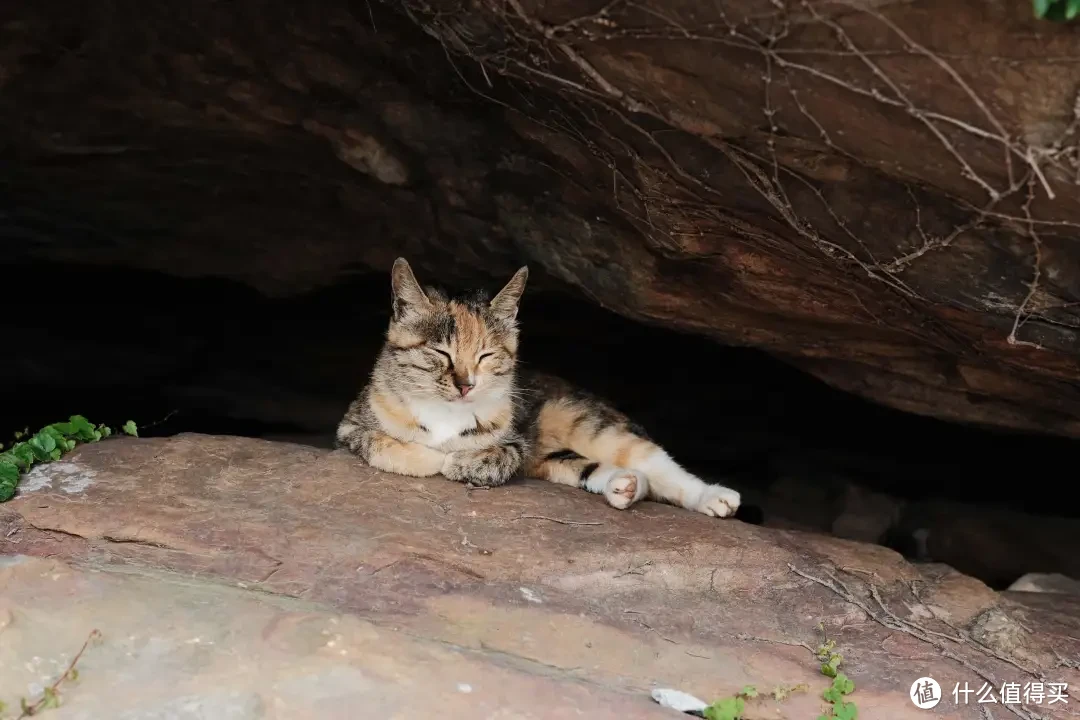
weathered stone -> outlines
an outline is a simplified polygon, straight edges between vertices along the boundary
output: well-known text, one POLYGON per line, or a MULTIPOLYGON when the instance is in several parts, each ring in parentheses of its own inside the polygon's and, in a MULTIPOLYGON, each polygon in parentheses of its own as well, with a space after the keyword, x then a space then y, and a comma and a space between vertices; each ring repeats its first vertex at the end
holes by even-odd
POLYGON ((75 14, 59 0, 0 8, 0 129, 5 140, 1 234, 8 239, 6 258, 155 269, 186 277, 229 277, 277 296, 332 285, 359 266, 385 271, 398 254, 447 282, 496 282, 527 260, 535 287, 568 290, 632 318, 769 350, 835 386, 907 411, 962 421, 1080 437, 1080 266, 1075 235, 1080 223, 1075 80, 1056 59, 1076 56, 1080 41, 1073 29, 1034 19, 1029 5, 959 0, 898 3, 652 2, 581 5, 570 1, 350 3, 328 0, 300 7, 193 0, 178 23, 171 2, 123 0, 75 14))
POLYGON ((438 715, 449 718, 503 717, 558 718, 578 716, 668 718, 647 699, 614 687, 589 686, 566 674, 524 659, 505 659, 497 652, 425 638, 311 603, 147 570, 121 572, 79 571, 58 562, 18 557, 0 568, 0 603, 18 619, 0 638, 0 699, 17 708, 20 696, 34 701, 61 674, 93 629, 101 631, 101 639, 91 644, 78 663, 79 679, 59 686, 63 706, 47 713, 58 720, 217 720, 399 718, 438 715))
POLYGON ((1007 590, 1017 592, 1034 592, 1067 594, 1080 596, 1080 581, 1059 573, 1029 573, 1017 579, 1007 590))
POLYGON ((1014 657, 1027 657, 1026 649, 1028 633, 1019 623, 1000 608, 990 608, 978 616, 972 624, 970 630, 973 638, 984 645, 993 649, 1006 656, 1014 657))
MULTIPOLYGON (((928 674, 940 681, 946 694, 935 716, 981 720, 979 705, 952 705, 951 684, 1032 680, 1035 674, 1074 685, 1080 674, 1058 662, 1080 656, 1080 644, 1067 626, 1080 620, 1080 611, 1025 603, 1026 593, 999 594, 954 572, 922 572, 880 546, 712 519, 649 501, 623 513, 574 488, 533 481, 474 491, 440 478, 404 478, 370 470, 346 453, 236 438, 188 435, 154 440, 117 439, 78 448, 55 474, 47 464, 0 513, 0 551, 73 563, 90 573, 9 561, 0 584, 0 603, 13 617, 0 648, 5 668, 18 657, 58 658, 72 651, 95 623, 111 640, 87 657, 85 695, 67 694, 69 717, 118 696, 130 703, 131 718, 151 717, 148 707, 210 707, 229 702, 236 712, 276 717, 333 717, 355 699, 383 717, 417 717, 434 705, 446 717, 669 716, 648 697, 652 688, 670 687, 712 700, 752 683, 762 689, 807 682, 809 688, 774 708, 770 700, 754 705, 747 719, 817 717, 826 684, 812 651, 822 640, 819 622, 845 658, 842 668, 855 682, 860 717, 922 718, 907 696, 913 680, 928 674), (996 607, 1031 630, 1024 638, 1022 670, 978 644, 961 629, 996 607)), ((0 693, 18 693, 48 672, 36 676, 0 677, 0 693)), ((1068 718, 1069 705, 1029 708, 1048 718, 1068 718)))

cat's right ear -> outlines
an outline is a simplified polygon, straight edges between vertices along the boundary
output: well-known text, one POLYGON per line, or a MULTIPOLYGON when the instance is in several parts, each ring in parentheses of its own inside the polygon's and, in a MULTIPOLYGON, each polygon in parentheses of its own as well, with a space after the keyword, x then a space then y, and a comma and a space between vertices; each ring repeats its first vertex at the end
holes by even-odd
POLYGON ((518 270, 511 279, 495 297, 491 300, 490 305, 497 315, 513 322, 517 315, 520 301, 524 291, 529 272, 528 267, 524 266, 518 270))
POLYGON ((398 258, 394 263, 391 274, 392 294, 392 312, 394 320, 400 320, 412 313, 422 313, 432 308, 431 302, 417 281, 409 264, 404 258, 398 258))

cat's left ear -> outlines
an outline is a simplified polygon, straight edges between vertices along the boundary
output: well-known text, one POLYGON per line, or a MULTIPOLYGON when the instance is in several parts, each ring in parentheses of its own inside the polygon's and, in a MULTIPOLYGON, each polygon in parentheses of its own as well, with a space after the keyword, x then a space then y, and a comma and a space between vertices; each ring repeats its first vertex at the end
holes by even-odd
POLYGON ((497 316, 509 320, 515 319, 518 311, 520 301, 524 291, 529 272, 528 267, 524 266, 518 270, 512 278, 490 302, 490 306, 497 316))

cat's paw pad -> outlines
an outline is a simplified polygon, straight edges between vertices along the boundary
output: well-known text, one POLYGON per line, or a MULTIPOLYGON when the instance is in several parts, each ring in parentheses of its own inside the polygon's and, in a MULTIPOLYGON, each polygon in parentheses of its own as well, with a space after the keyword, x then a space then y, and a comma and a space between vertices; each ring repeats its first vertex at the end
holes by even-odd
POLYGON ((611 506, 617 509, 625 509, 645 496, 648 490, 647 480, 643 474, 633 470, 618 470, 607 482, 604 493, 605 498, 611 506))
POLYGON ((715 517, 728 517, 734 515, 738 509, 741 501, 741 496, 737 491, 721 486, 709 486, 703 492, 696 506, 692 509, 704 514, 715 517))

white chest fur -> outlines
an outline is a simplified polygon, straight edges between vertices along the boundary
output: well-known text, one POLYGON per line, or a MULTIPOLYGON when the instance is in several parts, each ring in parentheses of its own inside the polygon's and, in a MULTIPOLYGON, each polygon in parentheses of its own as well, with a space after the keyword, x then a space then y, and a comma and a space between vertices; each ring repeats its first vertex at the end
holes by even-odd
POLYGON ((488 414, 493 398, 469 402, 449 402, 437 400, 410 400, 410 409, 418 422, 428 430, 430 445, 437 447, 449 440, 460 436, 462 432, 476 427, 478 413, 482 416, 488 414))

